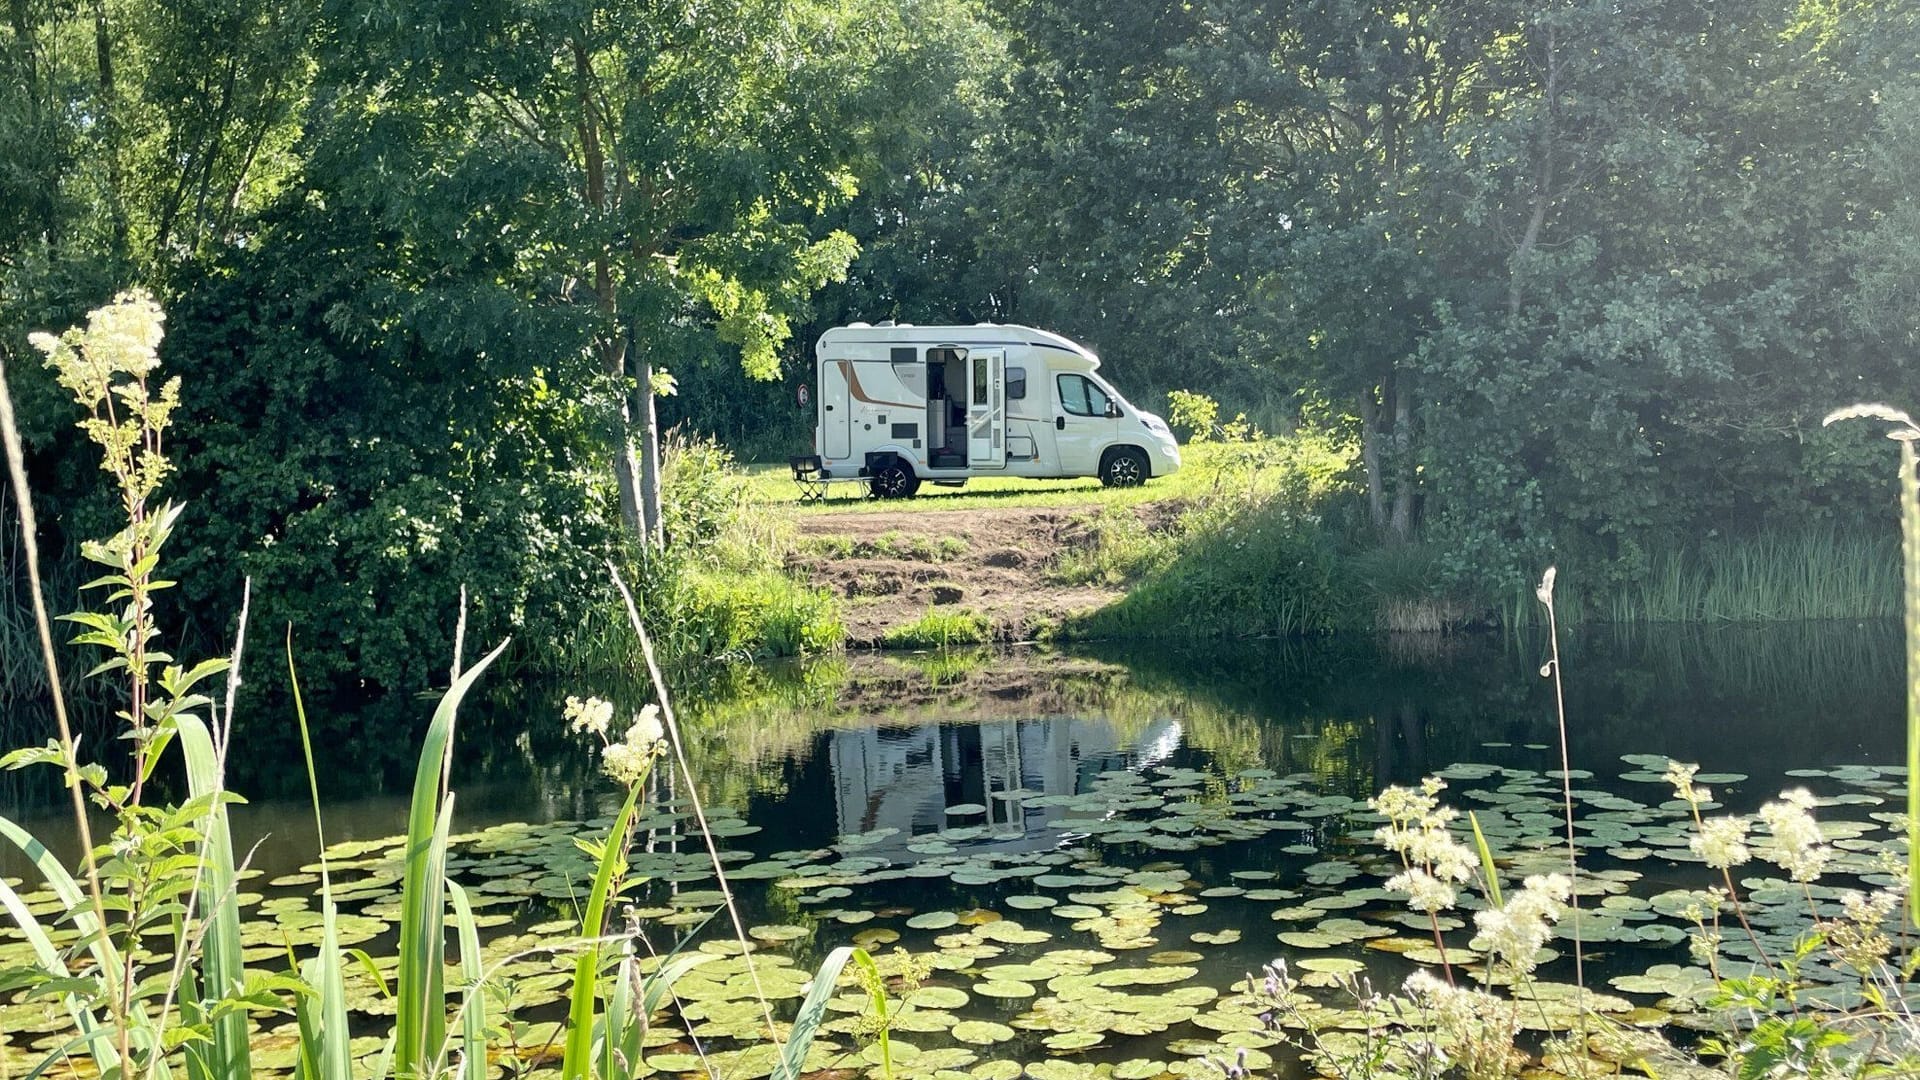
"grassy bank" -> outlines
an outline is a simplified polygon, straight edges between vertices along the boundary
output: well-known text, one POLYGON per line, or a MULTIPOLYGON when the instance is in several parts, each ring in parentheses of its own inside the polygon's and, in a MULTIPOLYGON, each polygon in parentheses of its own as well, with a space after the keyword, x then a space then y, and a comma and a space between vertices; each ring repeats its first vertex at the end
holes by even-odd
MULTIPOLYGON (((752 504, 750 479, 725 449, 710 440, 672 435, 665 441, 662 470, 666 549, 633 554, 626 570, 636 584, 635 598, 667 665, 685 675, 716 663, 732 663, 830 650, 841 646, 846 634, 837 598, 789 574, 785 566, 796 542, 786 520, 752 504)), ((584 612, 573 635, 553 646, 552 664, 559 673, 593 675, 638 671, 643 664, 619 597, 607 592, 584 612)))
MULTIPOLYGON (((1184 447, 1185 468, 1137 489, 1109 490, 1092 480, 980 479, 954 490, 927 485, 908 502, 862 499, 850 485, 822 503, 800 504, 784 466, 748 466, 733 480, 740 517, 759 523, 760 553, 731 563, 765 575, 778 569, 771 552, 791 552, 791 526, 822 514, 1037 508, 1073 510, 1087 525, 1084 542, 1042 554, 1045 584, 1123 589, 1125 597, 1100 610, 1067 619, 1059 634, 1068 639, 1189 638, 1297 635, 1352 631, 1435 632, 1535 625, 1542 616, 1529 587, 1509 591, 1497 582, 1448 581, 1436 550, 1420 542, 1383 545, 1364 523, 1356 448, 1332 433, 1311 430, 1252 442, 1212 442, 1184 447)), ((1567 623, 1723 623, 1892 618, 1900 613, 1897 539, 1891 529, 1862 531, 1817 525, 1698 540, 1680 537, 1651 548, 1638 570, 1568 555, 1562 562, 1561 620, 1567 623)), ((886 555, 944 563, 968 558, 962 539, 948 538, 948 550, 914 550, 908 540, 890 536, 839 543, 847 555, 886 555)), ((940 637, 903 626, 889 647, 920 647, 940 637)), ((811 539, 822 551, 840 539, 811 539)))
MULTIPOLYGON (((1436 551, 1420 542, 1382 545, 1362 528, 1350 463, 1338 445, 1308 435, 1259 443, 1252 469, 1211 479, 1205 496, 1188 500, 1168 528, 1151 530, 1125 508, 1101 510, 1092 520, 1093 545, 1060 555, 1051 572, 1061 581, 1096 583, 1127 589, 1121 601, 1068 623, 1062 635, 1072 638, 1166 638, 1312 634, 1345 631, 1435 632, 1535 625, 1544 619, 1530 588, 1505 593, 1492 583, 1448 583, 1436 551)), ((1568 624, 1749 623, 1831 619, 1893 619, 1901 614, 1899 545, 1894 530, 1843 530, 1828 524, 1693 541, 1682 537, 1651 551, 1641 572, 1571 559, 1562 569, 1561 621, 1568 624)))

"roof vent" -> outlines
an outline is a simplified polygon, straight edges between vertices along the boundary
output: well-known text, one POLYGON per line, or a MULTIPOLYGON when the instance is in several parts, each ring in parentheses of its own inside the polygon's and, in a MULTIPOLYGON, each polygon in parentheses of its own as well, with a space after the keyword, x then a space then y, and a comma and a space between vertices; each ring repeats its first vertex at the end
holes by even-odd
POLYGON ((887 320, 882 320, 875 325, 881 328, 890 328, 895 326, 894 320, 889 319, 887 320))
POLYGON ((847 328, 850 329, 861 329, 870 328, 870 324, 863 321, 856 321, 849 324, 847 328))

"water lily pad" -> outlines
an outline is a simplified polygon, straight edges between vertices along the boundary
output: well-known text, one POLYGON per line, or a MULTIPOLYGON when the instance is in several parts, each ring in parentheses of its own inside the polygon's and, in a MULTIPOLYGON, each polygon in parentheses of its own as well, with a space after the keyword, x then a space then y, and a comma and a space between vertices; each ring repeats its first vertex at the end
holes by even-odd
POLYGON ((953 986, 924 986, 906 997, 906 1003, 917 1009, 958 1009, 970 1001, 967 991, 953 986))
POLYGON ((1012 980, 989 980, 975 985, 973 989, 976 994, 987 997, 1008 999, 1032 997, 1038 992, 1031 983, 1012 980))
POLYGON ((966 1020, 955 1024, 950 1032, 957 1041, 974 1045, 990 1045, 1011 1040, 1016 1036, 1015 1030, 1003 1024, 980 1020, 966 1020))

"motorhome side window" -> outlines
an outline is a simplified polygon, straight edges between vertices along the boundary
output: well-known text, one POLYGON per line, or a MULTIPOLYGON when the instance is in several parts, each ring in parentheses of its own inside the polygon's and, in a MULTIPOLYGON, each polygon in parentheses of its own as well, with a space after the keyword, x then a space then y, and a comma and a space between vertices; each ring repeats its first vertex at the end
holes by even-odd
POLYGON ((1026 370, 1022 367, 1010 367, 1006 368, 1006 395, 1009 400, 1023 400, 1026 396, 1026 370))
POLYGON ((1062 409, 1069 414, 1092 417, 1105 417, 1111 400, 1099 387, 1083 376, 1076 374, 1062 374, 1057 377, 1062 409))

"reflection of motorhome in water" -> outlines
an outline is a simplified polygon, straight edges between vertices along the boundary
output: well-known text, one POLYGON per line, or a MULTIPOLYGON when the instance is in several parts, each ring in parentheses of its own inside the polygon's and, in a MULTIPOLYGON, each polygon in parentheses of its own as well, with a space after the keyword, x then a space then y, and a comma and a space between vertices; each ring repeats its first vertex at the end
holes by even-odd
POLYGON ((1051 717, 972 724, 928 724, 833 731, 828 739, 839 831, 842 835, 888 831, 886 836, 862 848, 862 853, 911 861, 908 845, 916 839, 946 836, 956 827, 975 833, 963 843, 970 852, 1013 852, 1051 849, 1060 843, 1061 833, 1055 822, 1073 812, 1059 807, 1029 807, 1025 800, 1032 795, 1074 795, 1086 791, 1104 771, 1138 769, 1163 761, 1179 744, 1183 732, 1177 720, 1158 720, 1124 747, 1112 725, 1101 720, 1051 717), (948 808, 969 805, 981 809, 962 816, 949 815, 948 808))
POLYGON ((1100 360, 1087 349, 1057 334, 1014 325, 932 326, 854 324, 825 332, 817 343, 815 467, 828 479, 864 477, 879 498, 912 496, 922 482, 957 484, 975 476, 1066 477, 1098 476, 1108 486, 1130 486, 1179 469, 1179 450, 1163 419, 1133 407, 1098 374, 1100 360))

